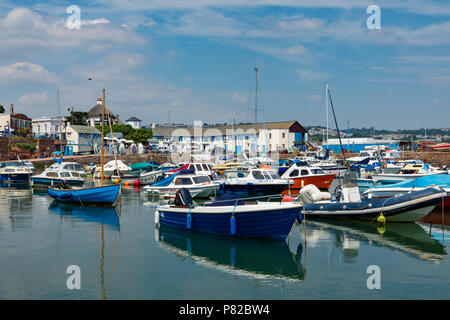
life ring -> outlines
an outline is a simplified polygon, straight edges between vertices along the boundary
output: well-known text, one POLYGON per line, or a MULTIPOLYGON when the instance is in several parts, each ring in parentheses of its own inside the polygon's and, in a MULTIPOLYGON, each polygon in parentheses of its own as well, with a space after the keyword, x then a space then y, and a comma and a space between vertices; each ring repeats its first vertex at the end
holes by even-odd
POLYGON ((382 168, 387 168, 387 164, 388 166, 387 162, 383 160, 382 162, 381 160, 381 164, 382 168))

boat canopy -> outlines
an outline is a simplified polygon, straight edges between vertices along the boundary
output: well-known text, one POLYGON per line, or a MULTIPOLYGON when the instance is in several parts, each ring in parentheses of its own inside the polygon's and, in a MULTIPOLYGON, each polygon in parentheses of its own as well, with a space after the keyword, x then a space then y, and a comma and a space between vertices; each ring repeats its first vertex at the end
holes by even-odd
POLYGON ((163 186, 167 186, 172 183, 172 182, 177 175, 188 174, 195 174, 194 170, 181 170, 174 173, 168 177, 161 180, 153 184, 152 186, 156 186, 159 187, 163 186))

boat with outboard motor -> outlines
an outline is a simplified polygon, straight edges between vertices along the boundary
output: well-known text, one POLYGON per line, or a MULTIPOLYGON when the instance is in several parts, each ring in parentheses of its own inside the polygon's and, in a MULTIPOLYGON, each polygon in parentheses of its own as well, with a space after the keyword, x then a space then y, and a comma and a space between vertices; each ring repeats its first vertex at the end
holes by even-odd
POLYGON ((447 192, 447 196, 444 203, 445 207, 450 208, 450 175, 444 174, 438 175, 425 176, 417 178, 413 180, 407 180, 392 184, 375 186, 372 186, 361 194, 364 196, 376 198, 387 198, 396 196, 400 194, 405 194, 424 190, 430 186, 438 186, 442 188, 447 192))
POLYGON ((300 213, 302 206, 302 202, 245 202, 238 197, 227 195, 213 202, 204 203, 203 205, 194 205, 189 193, 186 189, 180 189, 177 193, 174 205, 165 205, 159 206, 155 212, 155 223, 180 229, 225 236, 264 238, 283 240, 287 237, 296 220, 302 221, 300 213))
POLYGON ((383 215, 387 221, 404 222, 414 222, 423 218, 431 212, 437 204, 439 204, 447 194, 442 188, 436 187, 429 187, 424 190, 391 198, 384 199, 366 198, 362 200, 356 183, 347 183, 342 185, 341 189, 337 191, 336 199, 332 201, 330 193, 322 192, 313 185, 306 186, 300 191, 299 196, 304 204, 304 213, 306 217, 325 218, 348 218, 370 220, 374 220, 383 215))

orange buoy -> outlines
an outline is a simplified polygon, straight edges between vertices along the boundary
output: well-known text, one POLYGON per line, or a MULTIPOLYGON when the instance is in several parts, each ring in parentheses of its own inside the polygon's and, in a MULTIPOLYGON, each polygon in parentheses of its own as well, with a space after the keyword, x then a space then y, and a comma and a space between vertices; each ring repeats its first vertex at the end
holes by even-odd
POLYGON ((130 182, 129 180, 126 180, 124 183, 125 186, 129 186, 130 182))
POLYGON ((291 196, 286 194, 286 195, 283 196, 282 202, 292 202, 292 198, 291 196))

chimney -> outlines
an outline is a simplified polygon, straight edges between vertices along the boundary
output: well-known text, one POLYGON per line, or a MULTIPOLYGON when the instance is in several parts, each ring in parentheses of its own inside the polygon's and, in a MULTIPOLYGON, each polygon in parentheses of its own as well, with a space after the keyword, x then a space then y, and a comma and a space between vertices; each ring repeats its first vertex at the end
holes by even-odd
POLYGON ((10 104, 10 114, 13 115, 14 113, 14 106, 13 108, 14 104, 10 104))
POLYGON ((153 121, 151 128, 152 126, 152 130, 153 129, 156 127, 154 122, 153 121))
POLYGON ((98 98, 97 101, 97 105, 102 105, 102 98, 98 98))

